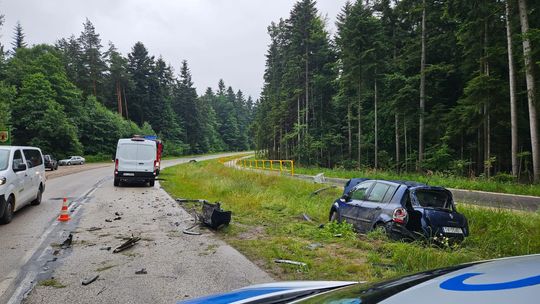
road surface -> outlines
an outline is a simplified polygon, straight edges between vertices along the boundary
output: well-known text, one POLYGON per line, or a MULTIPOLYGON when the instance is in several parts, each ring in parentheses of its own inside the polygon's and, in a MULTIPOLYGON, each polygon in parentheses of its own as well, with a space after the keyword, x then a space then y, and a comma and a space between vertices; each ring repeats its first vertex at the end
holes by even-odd
MULTIPOLYGON (((272 281, 270 277, 231 247, 216 239, 211 232, 205 231, 199 236, 184 235, 181 231, 193 224, 193 218, 181 208, 157 185, 153 188, 136 186, 116 188, 112 185, 113 166, 111 165, 48 180, 42 204, 38 206, 31 206, 19 211, 11 224, 0 226, 0 251, 2 258, 0 265, 0 303, 20 303, 26 295, 25 303, 95 303, 98 296, 101 303, 172 303, 181 299, 229 290, 256 283, 272 281), (131 235, 140 236, 142 240, 127 252, 115 254, 105 248, 118 246, 123 242, 122 237, 130 237, 131 235), (67 197, 71 203, 72 220, 66 224, 56 221, 63 197, 67 197), (73 247, 63 249, 59 246, 69 234, 73 233, 73 247), (35 283, 52 277, 57 287, 40 286, 35 283), (87 286, 80 285, 84 278, 101 275, 97 281, 87 286), (137 276, 134 271, 146 268, 147 274, 137 276), (108 223, 116 217, 115 212, 122 218, 108 223)), ((189 161, 192 157, 162 162, 164 167, 189 161)), ((197 158, 199 160, 226 156, 222 154, 197 158)))

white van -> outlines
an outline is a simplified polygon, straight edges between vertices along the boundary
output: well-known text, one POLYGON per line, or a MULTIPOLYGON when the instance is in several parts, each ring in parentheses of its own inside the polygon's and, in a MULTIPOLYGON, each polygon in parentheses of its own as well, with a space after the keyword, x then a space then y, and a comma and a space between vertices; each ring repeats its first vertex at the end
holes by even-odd
POLYGON ((129 139, 119 139, 117 147, 115 161, 114 182, 114 186, 119 186, 121 182, 147 182, 150 186, 154 186, 155 180, 159 166, 157 159, 157 149, 155 141, 136 137, 129 139))
POLYGON ((44 161, 40 148, 17 146, 0 146, 0 224, 7 224, 11 221, 15 212, 27 204, 38 205, 41 203, 43 193, 45 189, 45 183, 46 179, 44 161))

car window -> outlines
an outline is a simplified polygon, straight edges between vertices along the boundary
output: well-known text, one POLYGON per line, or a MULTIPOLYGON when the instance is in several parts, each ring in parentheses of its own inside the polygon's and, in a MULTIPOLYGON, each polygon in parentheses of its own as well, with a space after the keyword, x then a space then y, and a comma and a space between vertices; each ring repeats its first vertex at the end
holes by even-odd
POLYGON ((437 190, 416 190, 415 195, 420 206, 425 207, 439 208, 450 209, 451 207, 451 202, 449 195, 445 191, 437 190))
POLYGON ((7 169, 9 162, 10 150, 0 149, 0 171, 5 170, 7 169))
POLYGON ((356 200, 361 200, 365 199, 365 196, 367 192, 373 183, 374 182, 365 182, 356 186, 351 195, 351 199, 356 200))
POLYGON ((388 203, 392 198, 397 189, 397 186, 393 186, 391 185, 386 193, 385 197, 384 197, 382 202, 384 203, 388 203))
POLYGON ((20 150, 16 150, 14 154, 13 165, 13 169, 15 169, 19 167, 19 165, 24 164, 24 162, 21 151, 20 150))
POLYGON ((24 149, 23 152, 25 157, 27 161, 27 163, 30 168, 35 167, 36 167, 43 164, 43 162, 41 154, 39 150, 31 149, 24 149))
POLYGON ((383 199, 386 193, 390 187, 389 185, 382 183, 377 183, 373 188, 368 197, 367 200, 373 202, 381 202, 383 199))

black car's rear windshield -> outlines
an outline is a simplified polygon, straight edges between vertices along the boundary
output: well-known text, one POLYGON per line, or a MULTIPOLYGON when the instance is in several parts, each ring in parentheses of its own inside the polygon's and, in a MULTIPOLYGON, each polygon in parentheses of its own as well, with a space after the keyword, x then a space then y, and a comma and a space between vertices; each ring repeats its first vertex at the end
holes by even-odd
POLYGON ((0 171, 6 170, 8 166, 9 162, 9 160, 10 150, 2 149, 0 149, 0 171))
POLYGON ((452 207, 451 199, 450 195, 446 191, 440 190, 417 189, 419 190, 414 191, 418 204, 423 207, 439 208, 446 209, 451 209, 452 207))

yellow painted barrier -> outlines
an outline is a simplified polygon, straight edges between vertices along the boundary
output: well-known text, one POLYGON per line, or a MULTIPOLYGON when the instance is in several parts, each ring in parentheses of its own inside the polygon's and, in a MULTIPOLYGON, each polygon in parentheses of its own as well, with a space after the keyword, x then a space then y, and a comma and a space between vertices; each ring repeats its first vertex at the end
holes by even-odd
POLYGON ((237 165, 238 165, 244 168, 258 169, 272 171, 278 171, 281 173, 287 173, 294 176, 294 160, 253 160, 251 159, 247 160, 245 159, 237 161, 237 165), (279 163, 279 167, 277 166, 279 163))

